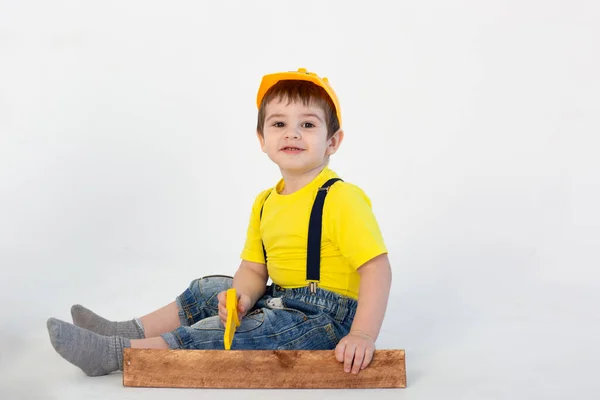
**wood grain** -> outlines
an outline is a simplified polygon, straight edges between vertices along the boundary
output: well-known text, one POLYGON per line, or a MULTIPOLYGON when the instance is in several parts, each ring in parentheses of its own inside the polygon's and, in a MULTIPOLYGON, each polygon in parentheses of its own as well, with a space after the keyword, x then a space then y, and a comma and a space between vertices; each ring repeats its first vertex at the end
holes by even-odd
POLYGON ((124 352, 123 365, 123 385, 131 387, 194 388, 406 388, 405 354, 404 350, 377 350, 369 366, 356 375, 344 372, 342 363, 337 361, 333 350, 320 350, 316 351, 300 350, 271 351, 266 350, 168 350, 125 348, 124 352))

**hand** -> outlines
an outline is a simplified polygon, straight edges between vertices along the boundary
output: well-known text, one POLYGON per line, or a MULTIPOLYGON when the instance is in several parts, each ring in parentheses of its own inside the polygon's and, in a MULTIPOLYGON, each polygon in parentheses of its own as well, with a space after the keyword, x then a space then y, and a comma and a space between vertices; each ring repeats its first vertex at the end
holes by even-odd
MULTIPOLYGON (((251 307, 251 300, 249 296, 238 291, 237 290, 238 304, 238 317, 240 321, 247 313, 251 307)), ((227 310, 226 295, 227 291, 223 291, 218 294, 218 309, 219 317, 224 327, 226 323, 228 315, 227 310)))
POLYGON ((367 334, 357 331, 351 332, 341 340, 336 347, 335 354, 337 361, 344 362, 344 371, 358 374, 360 370, 364 369, 368 366, 372 359, 375 351, 375 340, 367 334))

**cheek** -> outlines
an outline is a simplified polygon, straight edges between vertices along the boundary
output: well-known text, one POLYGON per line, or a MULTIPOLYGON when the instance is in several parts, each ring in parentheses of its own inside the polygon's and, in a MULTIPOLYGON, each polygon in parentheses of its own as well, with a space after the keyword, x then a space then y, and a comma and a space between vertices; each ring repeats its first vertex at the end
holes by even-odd
POLYGON ((272 149, 277 148, 278 144, 277 143, 277 139, 272 136, 265 136, 265 142, 264 147, 267 149, 272 149))
POLYGON ((320 139, 319 140, 315 140, 309 145, 314 149, 320 151, 318 152, 325 151, 328 149, 328 143, 320 139))

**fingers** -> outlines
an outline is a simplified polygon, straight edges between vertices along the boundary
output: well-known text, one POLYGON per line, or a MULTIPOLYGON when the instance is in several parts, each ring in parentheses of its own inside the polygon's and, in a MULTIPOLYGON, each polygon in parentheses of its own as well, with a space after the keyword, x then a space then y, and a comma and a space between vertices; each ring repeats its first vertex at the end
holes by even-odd
POLYGON ((224 327, 227 321, 227 314, 228 316, 226 305, 226 292, 220 292, 217 297, 218 297, 218 315, 224 327))
POLYGON ((248 295, 244 294, 240 294, 240 296, 238 300, 238 316, 240 320, 250 311, 253 306, 252 300, 251 299, 248 295))
MULTIPOLYGON (((335 349, 335 356, 337 361, 344 363, 343 367, 345 372, 349 372, 358 373, 363 360, 363 356, 360 356, 361 351, 356 351, 357 347, 355 344, 349 343, 345 340, 341 340, 338 344, 335 349)), ((363 355, 364 355, 364 350, 362 351, 363 355)))
POLYGON ((366 349, 358 347, 360 348, 356 348, 354 354, 354 358, 352 366, 351 366, 353 375, 354 374, 358 374, 361 368, 363 361, 365 357, 365 350, 366 349))
MULTIPOLYGON (((224 325, 226 324, 228 315, 227 308, 227 298, 226 291, 222 291, 217 295, 218 301, 218 311, 219 317, 224 325)), ((245 294, 238 292, 238 319, 241 320, 246 314, 251 307, 251 301, 250 297, 245 294)))
POLYGON ((369 349, 371 348, 367 349, 365 353, 365 357, 363 361, 360 369, 364 369, 369 365, 373 358, 374 353, 374 349, 369 349))
POLYGON ((241 313, 245 312, 247 307, 246 303, 247 301, 247 299, 241 295, 238 298, 238 311, 241 313))
POLYGON ((350 373, 354 374, 358 374, 360 370, 364 369, 368 366, 371 361, 373 357, 373 351, 367 348, 358 346, 346 346, 343 356, 344 367, 344 371, 350 373))
POLYGON ((346 349, 344 355, 344 371, 346 372, 350 372, 352 367, 352 364, 354 359, 356 347, 355 345, 348 345, 350 346, 346 346, 346 349))
POLYGON ((344 361, 345 347, 345 341, 340 341, 336 347, 335 349, 335 353, 336 359, 338 362, 342 362, 344 361))
POLYGON ((375 347, 373 342, 370 343, 363 338, 354 337, 349 335, 341 340, 335 348, 335 356, 337 361, 343 363, 343 367, 345 372, 354 374, 358 374, 361 370, 366 368, 371 362, 374 356, 375 347))

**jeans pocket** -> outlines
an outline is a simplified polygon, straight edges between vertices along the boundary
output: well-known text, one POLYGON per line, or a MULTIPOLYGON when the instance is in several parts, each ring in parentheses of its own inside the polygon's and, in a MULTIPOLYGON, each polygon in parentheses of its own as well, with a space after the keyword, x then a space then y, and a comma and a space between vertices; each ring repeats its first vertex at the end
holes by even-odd
POLYGON ((331 323, 326 325, 313 328, 296 338, 278 347, 278 350, 331 350, 335 348, 339 341, 331 323))
POLYGON ((233 277, 228 275, 214 274, 215 275, 210 275, 204 276, 200 279, 213 278, 213 277, 226 278, 233 279, 233 277))
POLYGON ((218 301, 217 297, 220 292, 225 291, 232 286, 232 278, 220 275, 210 275, 197 280, 198 292, 199 301, 216 310, 218 309, 218 301))
POLYGON ((324 313, 323 308, 306 302, 295 299, 279 298, 274 298, 280 302, 279 307, 271 307, 282 309, 294 313, 299 316, 301 316, 303 321, 314 320, 318 318, 322 318, 324 313))
POLYGON ((240 326, 236 327, 236 332, 242 333, 243 332, 249 332, 255 330, 259 328, 263 325, 265 317, 264 312, 260 309, 252 311, 244 316, 241 321, 240 326))
MULTIPOLYGON (((264 324, 264 313, 260 310, 256 310, 251 313, 246 315, 240 322, 240 326, 237 327, 235 333, 241 333, 249 332, 259 328, 264 324)), ((219 316, 213 316, 201 320, 190 327, 194 329, 204 331, 224 331, 225 327, 221 321, 219 316)))
POLYGON ((309 316, 302 310, 295 308, 290 307, 284 303, 283 299, 279 297, 268 299, 265 304, 268 309, 275 310, 280 310, 285 311, 285 318, 283 318, 283 314, 279 314, 281 320, 285 320, 284 326, 288 327, 292 327, 303 323, 309 320, 309 316))

